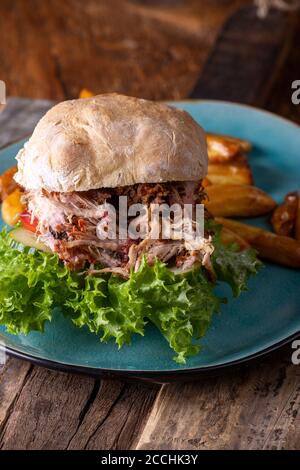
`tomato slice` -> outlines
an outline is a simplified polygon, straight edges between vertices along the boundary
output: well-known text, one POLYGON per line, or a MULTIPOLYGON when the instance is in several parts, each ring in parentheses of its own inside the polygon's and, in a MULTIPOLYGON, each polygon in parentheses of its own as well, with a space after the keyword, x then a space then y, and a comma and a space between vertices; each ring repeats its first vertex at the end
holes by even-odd
POLYGON ((35 233, 37 230, 38 221, 35 217, 32 222, 31 219, 31 214, 27 211, 25 211, 20 214, 20 219, 23 227, 28 230, 35 233))

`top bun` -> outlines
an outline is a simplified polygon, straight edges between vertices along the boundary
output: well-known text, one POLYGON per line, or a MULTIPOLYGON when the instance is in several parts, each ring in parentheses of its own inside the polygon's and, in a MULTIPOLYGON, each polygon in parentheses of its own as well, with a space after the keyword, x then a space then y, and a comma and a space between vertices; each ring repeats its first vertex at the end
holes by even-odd
POLYGON ((132 185, 136 183, 148 183, 196 180, 202 179, 207 174, 207 154, 205 134, 201 127, 184 111, 159 103, 116 94, 105 94, 86 99, 80 99, 62 102, 50 109, 37 125, 31 137, 17 155, 18 169, 15 180, 27 190, 44 189, 57 192, 86 191, 92 189, 132 185))

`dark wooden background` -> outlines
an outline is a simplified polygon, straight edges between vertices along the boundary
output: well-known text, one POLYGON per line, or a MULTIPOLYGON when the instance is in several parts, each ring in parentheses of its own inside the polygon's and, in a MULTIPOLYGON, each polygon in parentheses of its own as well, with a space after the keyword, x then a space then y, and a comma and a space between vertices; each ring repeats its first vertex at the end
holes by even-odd
MULTIPOLYGON (((86 87, 97 93, 114 91, 155 99, 177 99, 202 94, 211 96, 223 90, 224 100, 227 93, 241 101, 255 103, 300 123, 300 108, 291 104, 291 81, 300 78, 300 51, 299 46, 300 18, 299 14, 285 15, 274 13, 264 25, 251 13, 251 22, 241 7, 252 2, 240 0, 129 0, 125 1, 71 0, 0 0, 0 78, 6 82, 9 95, 57 100, 77 97, 81 88, 86 87), (222 26, 234 16, 235 20, 228 30, 222 26)), ((300 368, 291 364, 291 347, 259 363, 246 366, 241 370, 187 384, 157 385, 95 379, 51 371, 11 358, 0 371, 0 449, 125 449, 134 448, 187 449, 300 448, 299 414, 300 394, 300 368)), ((0 146, 33 129, 34 122, 49 104, 45 102, 18 101, 12 100, 0 119, 0 146)))
MULTIPOLYGON (((81 89, 86 87, 95 93, 114 91, 152 99, 180 99, 189 96, 210 54, 224 22, 244 5, 252 5, 252 0, 84 0, 0 0, 0 76, 6 81, 8 95, 57 100, 77 97, 81 89)), ((292 13, 290 17, 293 35, 285 63, 264 107, 299 121, 299 108, 292 105, 290 98, 290 84, 299 74, 300 52, 299 44, 300 30, 299 14, 292 13)), ((248 58, 245 50, 245 65, 254 62, 256 57, 248 58)), ((237 75, 241 72, 236 68, 237 75)))
POLYGON ((60 99, 77 97, 81 88, 87 87, 96 92, 116 91, 154 99, 177 99, 188 95, 203 64, 207 57, 222 23, 238 6, 246 2, 242 0, 193 0, 189 1, 173 0, 84 0, 0 0, 0 72, 7 82, 8 94, 36 98, 60 99))

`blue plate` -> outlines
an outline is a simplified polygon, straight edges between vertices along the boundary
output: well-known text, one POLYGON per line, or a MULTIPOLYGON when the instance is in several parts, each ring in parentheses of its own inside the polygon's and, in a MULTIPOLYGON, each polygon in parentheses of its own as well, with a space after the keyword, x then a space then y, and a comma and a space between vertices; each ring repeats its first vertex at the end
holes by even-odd
MULTIPOLYGON (((202 350, 198 355, 189 358, 185 366, 178 366, 172 359, 174 354, 158 331, 149 324, 144 337, 135 336, 131 345, 118 350, 114 342, 103 344, 86 329, 79 329, 74 326, 57 311, 52 322, 47 325, 44 334, 34 332, 26 336, 14 336, 7 333, 4 326, 0 327, 0 339, 4 342, 9 353, 49 366, 65 370, 85 372, 95 375, 111 374, 126 375, 158 380, 168 380, 191 374, 216 370, 242 362, 276 348, 300 332, 300 271, 293 270, 267 263, 265 267, 250 283, 249 290, 238 299, 232 299, 228 290, 223 286, 218 287, 220 295, 230 297, 228 304, 223 306, 221 314, 215 315, 207 335, 201 340, 202 350)), ((299 188, 300 176, 300 132, 298 126, 272 114, 249 107, 223 102, 201 101, 185 101, 172 104, 188 111, 207 131, 232 135, 250 140, 254 146, 249 158, 254 174, 255 184, 269 193, 279 202, 287 192, 299 188)), ((14 163, 14 156, 24 142, 20 142, 0 151, 0 168, 1 172, 14 163)), ((268 226, 267 220, 257 219, 250 222, 263 226, 268 226)))

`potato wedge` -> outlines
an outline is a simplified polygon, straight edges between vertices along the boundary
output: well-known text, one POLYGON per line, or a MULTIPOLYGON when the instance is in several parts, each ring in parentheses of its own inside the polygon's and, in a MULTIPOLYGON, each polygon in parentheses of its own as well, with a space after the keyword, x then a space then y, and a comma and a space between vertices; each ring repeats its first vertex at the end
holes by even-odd
POLYGON ((213 163, 224 163, 228 162, 232 160, 244 152, 249 152, 251 149, 251 144, 247 141, 229 136, 223 135, 219 135, 208 133, 207 136, 207 144, 209 161, 213 163))
POLYGON ((260 257, 275 263, 294 268, 300 268, 300 242, 297 241, 289 237, 278 235, 263 229, 252 226, 233 220, 219 217, 221 218, 216 218, 216 222, 231 230, 247 241, 251 246, 257 250, 260 257))
POLYGON ((241 147, 237 143, 230 141, 226 140, 223 136, 220 136, 212 134, 207 134, 207 145, 208 157, 210 162, 222 163, 227 162, 235 158, 241 151, 241 147))
POLYGON ((250 247, 249 243, 245 241, 242 237, 235 233, 231 230, 223 226, 222 229, 221 234, 221 238, 222 242, 226 245, 235 243, 235 244, 239 245, 239 246, 241 250, 246 249, 250 247))
POLYGON ((295 228, 295 239, 300 242, 300 197, 299 195, 298 199, 296 215, 295 228))
POLYGON ((0 177, 0 201, 2 201, 11 193, 18 187, 18 185, 13 178, 13 177, 17 170, 17 166, 13 166, 4 172, 0 177))
POLYGON ((253 186, 248 185, 228 184, 220 184, 218 185, 211 185, 206 188, 208 199, 205 205, 208 210, 213 216, 234 217, 253 217, 266 214, 272 211, 276 206, 276 202, 265 192, 253 186))
POLYGON ((226 135, 227 136, 223 136, 226 140, 228 142, 234 143, 240 147, 241 151, 241 153, 249 153, 252 149, 252 145, 249 141, 235 137, 226 135))
POLYGON ((247 159, 244 155, 241 155, 232 162, 228 163, 209 163, 208 168, 208 177, 212 184, 236 184, 253 185, 253 177, 251 169, 249 166, 247 159))
POLYGON ((79 98, 89 98, 95 96, 91 91, 85 88, 84 88, 80 91, 79 96, 79 98))
POLYGON ((274 232, 279 235, 293 237, 296 221, 298 202, 299 198, 297 192, 292 192, 287 194, 284 200, 284 202, 275 209, 272 215, 271 221, 274 232))
POLYGON ((2 217, 5 223, 12 226, 18 222, 19 218, 19 214, 25 210, 26 206, 22 203, 21 198, 23 193, 18 188, 13 192, 8 196, 7 196, 3 202, 1 210, 2 212, 2 217))

